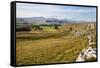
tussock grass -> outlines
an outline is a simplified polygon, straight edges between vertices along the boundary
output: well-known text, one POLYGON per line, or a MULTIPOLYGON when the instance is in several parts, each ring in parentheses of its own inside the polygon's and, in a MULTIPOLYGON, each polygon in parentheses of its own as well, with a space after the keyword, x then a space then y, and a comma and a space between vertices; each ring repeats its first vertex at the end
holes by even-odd
MULTIPOLYGON (((95 29, 91 31, 90 32, 88 28, 87 30, 87 24, 66 24, 68 25, 63 25, 59 27, 59 29, 55 31, 54 29, 54 32, 52 27, 52 29, 50 28, 46 29, 46 27, 44 31, 39 31, 23 32, 17 32, 16 35, 16 64, 19 65, 37 64, 43 64, 56 63, 60 63, 75 62, 76 59, 81 51, 88 46, 88 40, 87 35, 91 34, 96 32, 95 29), (76 36, 77 33, 78 33, 81 35, 76 36), (82 34, 80 34, 80 32, 84 33, 82 34), (84 32, 82 32, 83 30, 84 32)), ((96 38, 95 36, 93 41, 96 42, 96 38)), ((94 49, 96 46, 97 45, 93 45, 94 49)), ((91 60, 90 58, 89 62, 91 60)))
MULTIPOLYGON (((24 38, 21 38, 21 41, 18 37, 17 40, 17 49, 16 47, 17 52, 16 50, 17 56, 16 54, 17 58, 17 65, 21 65, 36 64, 44 64, 53 63, 66 62, 66 61, 70 62, 74 62, 75 60, 75 59, 84 47, 86 47, 88 43, 87 40, 87 38, 85 36, 81 37, 77 37, 71 36, 70 38, 68 34, 68 38, 67 35, 66 33, 66 36, 63 32, 63 34, 51 34, 53 35, 49 34, 51 35, 46 34, 48 35, 46 38, 42 38, 46 36, 47 35, 43 34, 44 35, 40 34, 41 35, 43 36, 36 40, 30 39, 30 40, 28 39, 23 41, 22 39, 24 38), (41 38, 43 39, 40 39, 41 38)), ((37 36, 35 35, 34 37, 38 37, 38 34, 37 36)), ((33 33, 32 36, 33 37, 33 33)))

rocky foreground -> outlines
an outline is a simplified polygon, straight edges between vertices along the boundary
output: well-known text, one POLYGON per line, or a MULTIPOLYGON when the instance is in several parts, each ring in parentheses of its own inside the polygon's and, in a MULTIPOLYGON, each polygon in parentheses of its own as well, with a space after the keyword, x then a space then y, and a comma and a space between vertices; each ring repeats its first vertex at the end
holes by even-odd
POLYGON ((94 41, 93 43, 93 38, 94 40, 93 35, 94 34, 91 34, 87 36, 88 40, 88 47, 84 48, 76 59, 76 62, 89 61, 97 60, 96 59, 97 56, 96 55, 96 48, 91 47, 94 45, 96 45, 94 41))

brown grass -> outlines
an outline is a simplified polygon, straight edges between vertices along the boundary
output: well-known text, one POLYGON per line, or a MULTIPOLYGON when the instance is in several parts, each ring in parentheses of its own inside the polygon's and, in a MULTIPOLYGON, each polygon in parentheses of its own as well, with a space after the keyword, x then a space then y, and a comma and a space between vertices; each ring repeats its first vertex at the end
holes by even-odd
MULTIPOLYGON (((16 50, 17 54, 16 57, 17 55, 17 65, 21 65, 36 64, 41 64, 56 63, 68 61, 69 62, 74 62, 75 60, 75 59, 83 48, 86 47, 88 42, 87 41, 86 37, 82 36, 84 37, 78 37, 70 36, 72 37, 63 36, 59 36, 59 38, 55 38, 53 35, 54 38, 48 38, 48 37, 44 39, 34 40, 30 39, 32 40, 23 40, 17 39, 17 46, 16 50)), ((43 36, 45 36, 44 34, 43 36)))

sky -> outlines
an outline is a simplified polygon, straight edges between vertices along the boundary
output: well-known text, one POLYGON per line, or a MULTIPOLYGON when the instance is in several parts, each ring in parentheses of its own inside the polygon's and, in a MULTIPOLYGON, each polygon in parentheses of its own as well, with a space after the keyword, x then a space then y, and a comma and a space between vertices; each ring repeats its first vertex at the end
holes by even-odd
POLYGON ((71 6, 57 5, 51 5, 37 4, 22 3, 17 3, 16 8, 16 13, 17 19, 19 17, 23 18, 24 17, 42 17, 51 18, 66 19, 76 21, 96 21, 96 7, 85 7, 75 6, 71 6))

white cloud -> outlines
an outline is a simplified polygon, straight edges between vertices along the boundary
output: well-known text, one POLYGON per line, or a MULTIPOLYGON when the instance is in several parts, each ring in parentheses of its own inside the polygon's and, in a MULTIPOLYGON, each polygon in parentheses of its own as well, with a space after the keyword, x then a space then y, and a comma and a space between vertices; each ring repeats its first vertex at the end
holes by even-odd
POLYGON ((31 4, 21 3, 17 3, 17 17, 41 17, 39 16, 48 17, 55 17, 60 18, 73 19, 77 17, 77 18, 81 16, 79 15, 83 15, 83 18, 82 16, 80 17, 85 19, 87 17, 82 14, 86 14, 89 18, 90 17, 90 20, 92 16, 93 17, 94 16, 95 18, 96 8, 83 7, 69 6, 64 6, 54 5, 50 5, 36 4, 31 4), (90 15, 90 13, 92 13, 91 16, 90 15), (89 16, 88 14, 89 12, 89 16))

